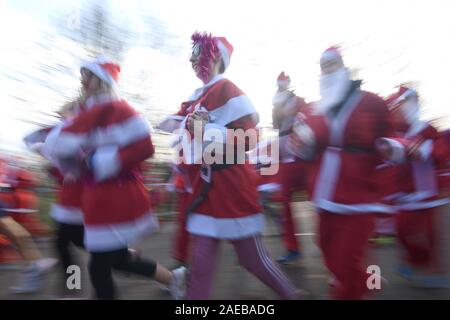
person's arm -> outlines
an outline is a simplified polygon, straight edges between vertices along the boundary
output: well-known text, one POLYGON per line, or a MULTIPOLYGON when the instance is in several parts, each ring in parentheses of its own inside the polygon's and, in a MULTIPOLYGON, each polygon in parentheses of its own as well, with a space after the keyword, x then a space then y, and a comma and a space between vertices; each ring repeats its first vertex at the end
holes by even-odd
POLYGON ((101 135, 97 142, 100 146, 90 155, 87 161, 88 167, 93 173, 96 180, 101 181, 113 178, 123 173, 125 173, 137 168, 141 162, 153 156, 155 150, 151 138, 151 127, 147 120, 142 116, 137 114, 132 114, 127 119, 105 129, 103 135, 98 133, 103 129, 97 130, 97 136, 101 135))

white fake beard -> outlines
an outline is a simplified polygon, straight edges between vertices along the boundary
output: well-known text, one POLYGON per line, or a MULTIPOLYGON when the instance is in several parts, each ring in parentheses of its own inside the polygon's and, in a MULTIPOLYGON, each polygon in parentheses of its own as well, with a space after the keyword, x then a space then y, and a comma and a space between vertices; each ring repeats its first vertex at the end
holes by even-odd
POLYGON ((320 76, 320 91, 321 99, 319 102, 319 112, 325 113, 332 107, 341 102, 345 95, 348 91, 351 85, 350 78, 350 71, 344 67, 332 73, 320 76))
POLYGON ((291 92, 287 90, 282 90, 284 91, 277 91, 274 96, 272 102, 273 106, 276 108, 283 106, 292 95, 292 93, 291 92))
POLYGON ((407 101, 400 107, 400 111, 401 111, 404 117, 404 118, 409 125, 413 125, 418 122, 419 122, 419 105, 417 100, 415 99, 411 99, 407 101))

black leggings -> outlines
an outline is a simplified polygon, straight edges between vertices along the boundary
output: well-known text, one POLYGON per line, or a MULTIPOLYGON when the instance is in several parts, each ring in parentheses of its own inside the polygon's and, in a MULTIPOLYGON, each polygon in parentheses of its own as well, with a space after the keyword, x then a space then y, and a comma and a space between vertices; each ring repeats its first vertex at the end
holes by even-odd
POLYGON ((98 299, 115 299, 115 293, 114 284, 112 276, 112 269, 140 275, 149 278, 153 278, 156 271, 156 263, 153 261, 134 257, 128 250, 128 248, 124 248, 119 250, 104 252, 91 252, 91 258, 89 266, 90 278, 98 299))
POLYGON ((74 264, 74 260, 70 251, 70 245, 73 244, 80 248, 84 248, 84 225, 74 225, 62 223, 59 223, 57 231, 56 248, 58 254, 61 261, 64 276, 66 277, 70 276, 66 272, 68 267, 74 264))

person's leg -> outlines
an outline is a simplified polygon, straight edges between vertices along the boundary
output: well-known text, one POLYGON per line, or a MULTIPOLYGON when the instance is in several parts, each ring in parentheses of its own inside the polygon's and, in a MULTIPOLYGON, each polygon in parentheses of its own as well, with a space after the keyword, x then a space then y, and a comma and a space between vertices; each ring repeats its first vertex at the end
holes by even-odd
POLYGON ((295 191, 301 191, 305 189, 306 174, 304 166, 302 162, 295 162, 291 163, 285 163, 280 166, 280 181, 282 189, 282 196, 283 212, 282 216, 283 234, 283 243, 286 250, 287 254, 277 259, 278 263, 287 264, 298 261, 301 257, 299 240, 296 236, 297 230, 297 222, 293 215, 291 204, 292 198, 295 191))
POLYGON ((403 211, 398 214, 397 219, 398 238, 404 250, 404 259, 411 267, 416 268, 424 269, 429 266, 431 259, 431 252, 432 244, 434 243, 432 234, 431 221, 432 217, 427 210, 417 210, 415 211, 403 211))
POLYGON ((37 260, 41 259, 42 257, 41 253, 35 244, 30 235, 28 231, 12 218, 8 216, 0 217, 0 232, 10 239, 17 248, 24 260, 30 263, 37 260))
POLYGON ((297 239, 295 235, 296 233, 296 222, 293 217, 291 206, 291 202, 294 190, 298 188, 297 184, 299 183, 297 180, 299 172, 295 172, 297 168, 296 163, 286 163, 281 165, 280 169, 281 179, 282 192, 283 204, 283 242, 284 246, 287 251, 299 252, 299 244, 297 239))
POLYGON ((175 236, 173 250, 173 256, 177 261, 181 263, 186 264, 189 256, 190 236, 186 228, 187 219, 186 210, 186 198, 188 194, 184 192, 179 192, 177 201, 178 219, 178 225, 177 230, 175 236))
POLYGON ((192 236, 193 245, 191 254, 192 254, 189 279, 188 282, 187 293, 186 298, 190 300, 205 300, 211 298, 212 281, 214 272, 215 271, 220 240, 208 237, 200 236, 192 236))
POLYGON ((59 223, 57 228, 56 235, 56 250, 61 263, 61 266, 64 277, 66 278, 67 276, 66 272, 68 267, 73 264, 73 262, 69 247, 71 242, 70 235, 70 226, 63 223, 59 223))
POLYGON ((113 263, 113 268, 117 270, 122 271, 129 273, 133 273, 148 278, 154 279, 165 284, 170 284, 170 270, 160 268, 160 269, 158 274, 156 278, 157 265, 154 261, 147 259, 135 256, 127 249, 123 249, 116 252, 113 263), (167 270, 167 273, 163 272, 167 270))
POLYGON ((174 299, 179 299, 184 298, 185 292, 185 283, 186 269, 182 267, 172 270, 172 271, 157 263, 152 260, 143 258, 135 255, 127 248, 115 251, 112 262, 112 267, 117 270, 142 276, 156 281, 166 286, 174 299))
POLYGON ((73 244, 74 244, 79 248, 85 248, 84 243, 84 225, 71 225, 70 228, 70 238, 73 244))
POLYGON ((23 258, 28 264, 21 274, 18 281, 14 286, 9 289, 16 293, 29 293, 37 291, 43 286, 43 276, 57 263, 56 259, 50 258, 42 258, 41 253, 33 241, 29 233, 18 223, 8 216, 4 216, 0 218, 0 232, 6 235, 16 246, 19 252, 23 258))
POLYGON ((95 292, 95 296, 97 299, 106 300, 114 299, 116 297, 115 292, 114 284, 111 271, 114 258, 116 251, 111 252, 91 252, 91 258, 89 264, 89 270, 91 282, 94 288, 95 292))
POLYGON ((257 277, 265 284, 277 293, 280 298, 285 299, 293 299, 298 298, 298 291, 292 283, 276 265, 269 255, 261 239, 261 235, 255 235, 255 236, 243 239, 235 240, 231 241, 238 256, 239 263, 247 269, 251 273, 257 277))
POLYGON ((368 290, 367 285, 368 273, 365 264, 365 260, 368 250, 369 245, 368 240, 373 231, 374 223, 374 216, 370 214, 346 215, 342 215, 325 212, 321 212, 319 226, 319 241, 321 250, 327 267, 334 276, 336 280, 336 284, 332 289, 332 296, 337 299, 361 299, 368 290))

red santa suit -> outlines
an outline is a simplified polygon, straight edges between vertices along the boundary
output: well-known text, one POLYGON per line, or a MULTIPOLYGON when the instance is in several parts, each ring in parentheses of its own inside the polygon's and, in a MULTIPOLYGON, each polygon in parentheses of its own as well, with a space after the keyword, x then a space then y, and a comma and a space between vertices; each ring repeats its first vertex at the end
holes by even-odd
POLYGON ((359 89, 359 83, 354 81, 347 92, 347 96, 340 105, 340 110, 319 111, 320 102, 312 106, 312 112, 306 115, 303 125, 293 128, 306 144, 298 154, 305 158, 313 158, 308 176, 311 199, 319 214, 319 244, 327 266, 337 280, 337 284, 333 289, 332 295, 338 299, 360 299, 368 290, 366 282, 368 276, 364 259, 368 249, 368 240, 373 231, 375 213, 393 211, 390 207, 382 203, 380 195, 377 191, 377 171, 376 167, 380 160, 375 150, 375 140, 391 132, 388 109, 386 103, 379 96, 359 89))
MULTIPOLYGON (((296 226, 293 217, 290 202, 295 191, 302 191, 306 189, 306 178, 307 164, 300 158, 290 155, 286 150, 285 146, 298 112, 304 111, 306 104, 303 99, 295 95, 290 91, 283 88, 284 81, 290 83, 290 79, 282 73, 278 79, 278 84, 280 88, 275 95, 273 101, 274 106, 273 113, 273 128, 279 130, 280 160, 280 165, 278 179, 281 185, 283 208, 283 242, 285 249, 289 252, 299 252, 299 244, 296 235, 296 226), (280 112, 283 116, 279 116, 280 112)), ((284 260, 282 256, 278 261, 283 263, 284 260)))
MULTIPOLYGON (((212 170, 212 178, 214 182, 214 187, 210 189, 205 198, 189 216, 187 226, 189 231, 194 234, 215 237, 225 239, 231 239, 245 237, 261 232, 264 225, 254 181, 254 172, 250 164, 240 164, 227 167, 222 170, 212 170)), ((213 122, 206 125, 204 136, 211 129, 220 130, 225 136, 227 128, 234 129, 240 128, 245 130, 256 127, 256 111, 246 95, 230 81, 218 75, 193 95, 198 97, 192 101, 190 109, 193 111, 201 106, 207 110, 213 122)), ((189 197, 188 202, 194 201, 201 193, 204 180, 198 166, 190 169, 190 180, 192 184, 193 194, 189 197)))
MULTIPOLYGON (((439 263, 438 259, 441 248, 437 244, 436 219, 437 209, 449 202, 448 198, 443 195, 441 191, 444 186, 439 184, 444 180, 439 179, 439 172, 447 167, 448 155, 444 137, 429 123, 417 120, 409 126, 405 133, 397 132, 402 138, 384 138, 379 140, 389 143, 392 149, 390 160, 397 163, 397 174, 398 192, 392 196, 391 200, 399 212, 397 216, 397 228, 398 238, 405 250, 404 259, 408 266, 427 272, 439 272, 439 263)), ((401 87, 399 95, 405 94, 409 89, 403 91, 401 87)))
POLYGON ((157 221, 151 212, 150 200, 138 171, 139 164, 154 153, 154 149, 150 136, 150 127, 147 121, 133 109, 123 100, 116 96, 108 94, 103 94, 87 101, 86 106, 87 110, 80 114, 58 134, 47 138, 45 151, 54 158, 63 159, 80 157, 84 153, 90 153, 90 171, 82 177, 84 183, 83 188, 82 209, 84 214, 85 232, 85 244, 88 251, 95 252, 109 251, 127 247, 145 233, 155 228, 157 221))
MULTIPOLYGON (((216 148, 215 159, 226 160, 225 152, 234 150, 234 156, 231 163, 226 162, 209 164, 205 160, 206 153, 200 155, 201 165, 195 164, 199 155, 194 153, 192 158, 189 147, 182 149, 192 188, 192 192, 187 199, 187 229, 193 236, 192 261, 187 293, 187 299, 210 299, 212 282, 220 240, 230 240, 234 247, 240 263, 283 298, 295 298, 296 290, 270 258, 261 241, 261 236, 264 226, 264 218, 259 204, 255 181, 257 179, 252 165, 245 160, 245 152, 249 147, 248 141, 243 141, 243 151, 238 144, 238 138, 234 135, 237 129, 255 129, 259 117, 249 98, 235 85, 221 74, 217 74, 200 88, 196 90, 187 103, 184 104, 178 115, 186 116, 181 124, 182 129, 189 123, 190 113, 197 111, 207 112, 209 120, 205 126, 204 133, 200 138, 194 130, 194 139, 205 145, 220 137, 221 141, 215 140, 216 146, 222 145, 225 149, 216 148)), ((232 47, 226 39, 197 33, 193 35, 194 45, 202 44, 202 48, 211 47, 215 55, 220 53, 225 69, 229 63, 232 47)), ((189 142, 189 135, 184 134, 182 142, 189 142)), ((255 141, 257 136, 255 131, 255 141)))

